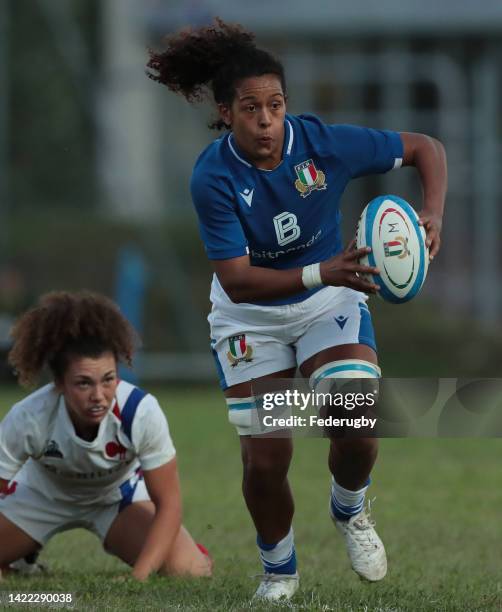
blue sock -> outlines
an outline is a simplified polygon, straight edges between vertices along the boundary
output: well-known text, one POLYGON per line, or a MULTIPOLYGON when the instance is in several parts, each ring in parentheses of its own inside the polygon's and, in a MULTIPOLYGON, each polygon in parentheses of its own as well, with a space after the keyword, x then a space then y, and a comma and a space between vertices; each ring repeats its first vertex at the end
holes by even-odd
POLYGON ((265 544, 257 533, 257 543, 259 550, 265 573, 284 574, 294 574, 296 571, 296 556, 294 542, 294 535, 292 527, 288 534, 281 540, 274 544, 265 544))
POLYGON ((353 516, 360 513, 363 509, 366 491, 371 481, 369 478, 367 483, 362 489, 355 491, 348 490, 340 486, 332 477, 331 498, 331 511, 334 517, 338 520, 348 521, 353 516))

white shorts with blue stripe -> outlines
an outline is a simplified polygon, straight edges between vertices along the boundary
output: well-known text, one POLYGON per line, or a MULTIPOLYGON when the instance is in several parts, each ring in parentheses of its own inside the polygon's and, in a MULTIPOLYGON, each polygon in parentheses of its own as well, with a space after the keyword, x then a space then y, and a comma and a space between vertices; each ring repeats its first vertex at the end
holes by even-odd
POLYGON ((258 306, 250 304, 225 303, 214 306, 208 318, 211 328, 211 346, 219 374, 221 388, 226 389, 231 386, 280 371, 300 366, 305 360, 327 348, 347 344, 365 344, 376 350, 373 328, 365 294, 343 287, 325 287, 303 302, 281 306, 258 306))

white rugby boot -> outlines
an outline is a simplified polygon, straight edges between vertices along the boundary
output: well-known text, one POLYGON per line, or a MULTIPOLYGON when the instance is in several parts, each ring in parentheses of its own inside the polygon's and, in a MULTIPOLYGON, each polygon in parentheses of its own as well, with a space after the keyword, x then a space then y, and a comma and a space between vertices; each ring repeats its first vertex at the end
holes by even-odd
POLYGON ((261 576, 262 580, 256 592, 253 597, 253 600, 264 600, 269 601, 290 600, 299 588, 299 575, 296 571, 295 574, 280 574, 266 573, 261 576))
POLYGON ((387 572, 387 560, 384 546, 374 528, 376 522, 370 519, 370 506, 369 502, 367 512, 363 509, 360 513, 352 517, 347 521, 338 520, 332 513, 330 504, 330 515, 337 529, 344 538, 349 558, 353 569, 362 579, 373 582, 383 579, 387 572))

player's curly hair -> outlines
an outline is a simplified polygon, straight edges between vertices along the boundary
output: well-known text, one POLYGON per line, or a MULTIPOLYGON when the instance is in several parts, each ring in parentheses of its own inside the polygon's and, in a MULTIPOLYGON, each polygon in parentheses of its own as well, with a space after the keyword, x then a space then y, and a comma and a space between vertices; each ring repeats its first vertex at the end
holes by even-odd
POLYGON ((26 312, 16 321, 11 332, 13 343, 8 359, 23 386, 30 386, 36 383, 43 368, 47 365, 56 381, 61 381, 72 356, 97 358, 107 351, 112 352, 117 360, 131 365, 133 352, 138 343, 138 338, 133 328, 112 301, 104 296, 85 291, 73 293, 61 291, 48 293, 42 296, 36 306, 26 312))
MULTIPOLYGON (((149 59, 146 73, 149 78, 166 86, 172 91, 181 94, 190 102, 201 101, 210 89, 216 103, 230 105, 234 97, 236 83, 244 78, 266 74, 275 74, 280 78, 282 89, 286 93, 284 69, 280 61, 267 51, 257 48, 254 41, 254 34, 235 24, 227 24, 217 17, 212 25, 196 29, 184 30, 166 39, 167 49, 159 53, 149 49, 149 59)), ((209 126, 220 130, 227 127, 222 120, 218 120, 209 126)))

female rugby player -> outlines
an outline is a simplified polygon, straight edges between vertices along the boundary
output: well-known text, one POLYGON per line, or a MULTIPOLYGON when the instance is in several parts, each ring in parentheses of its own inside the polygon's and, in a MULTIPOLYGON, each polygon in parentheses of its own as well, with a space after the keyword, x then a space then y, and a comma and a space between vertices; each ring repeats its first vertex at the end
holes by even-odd
MULTIPOLYGON (((420 219, 426 230, 431 260, 438 253, 446 187, 446 166, 444 148, 437 140, 421 134, 384 131, 345 125, 327 125, 313 115, 292 116, 286 113, 286 82, 282 64, 268 52, 255 46, 253 33, 218 20, 213 26, 184 31, 169 38, 164 52, 150 52, 147 75, 193 102, 211 91, 220 117, 213 126, 227 132, 204 150, 196 162, 191 183, 192 196, 199 218, 201 236, 215 272, 211 292, 211 343, 229 411, 229 419, 239 432, 243 463, 243 494, 257 531, 257 543, 265 574, 255 596, 267 599, 290 598, 299 586, 292 525, 294 503, 287 476, 292 454, 292 439, 257 435, 252 415, 256 405, 251 381, 292 377, 297 366, 314 388, 329 377, 380 377, 376 348, 366 294, 375 293, 379 287, 357 275, 378 270, 357 263, 366 250, 341 247, 339 201, 349 180, 372 173, 383 173, 403 165, 417 167, 422 183, 424 199, 420 219)), ((344 539, 354 571, 371 582, 385 577, 387 564, 384 547, 363 507, 371 471, 377 455, 377 439, 331 439, 328 463, 332 477, 330 515, 344 539)))
POLYGON ((132 576, 143 581, 153 572, 205 576, 211 574, 211 561, 181 524, 181 501, 175 452, 166 419, 155 397, 118 378, 117 367, 119 360, 131 364, 135 340, 133 329, 110 300, 97 294, 56 292, 42 296, 38 305, 21 316, 13 328, 13 347, 8 357, 23 385, 32 385, 47 365, 54 382, 42 387, 12 407, 0 425, 0 565, 4 568, 23 557, 32 561, 34 555, 55 533, 82 526, 101 538, 105 550, 132 566, 132 576))

